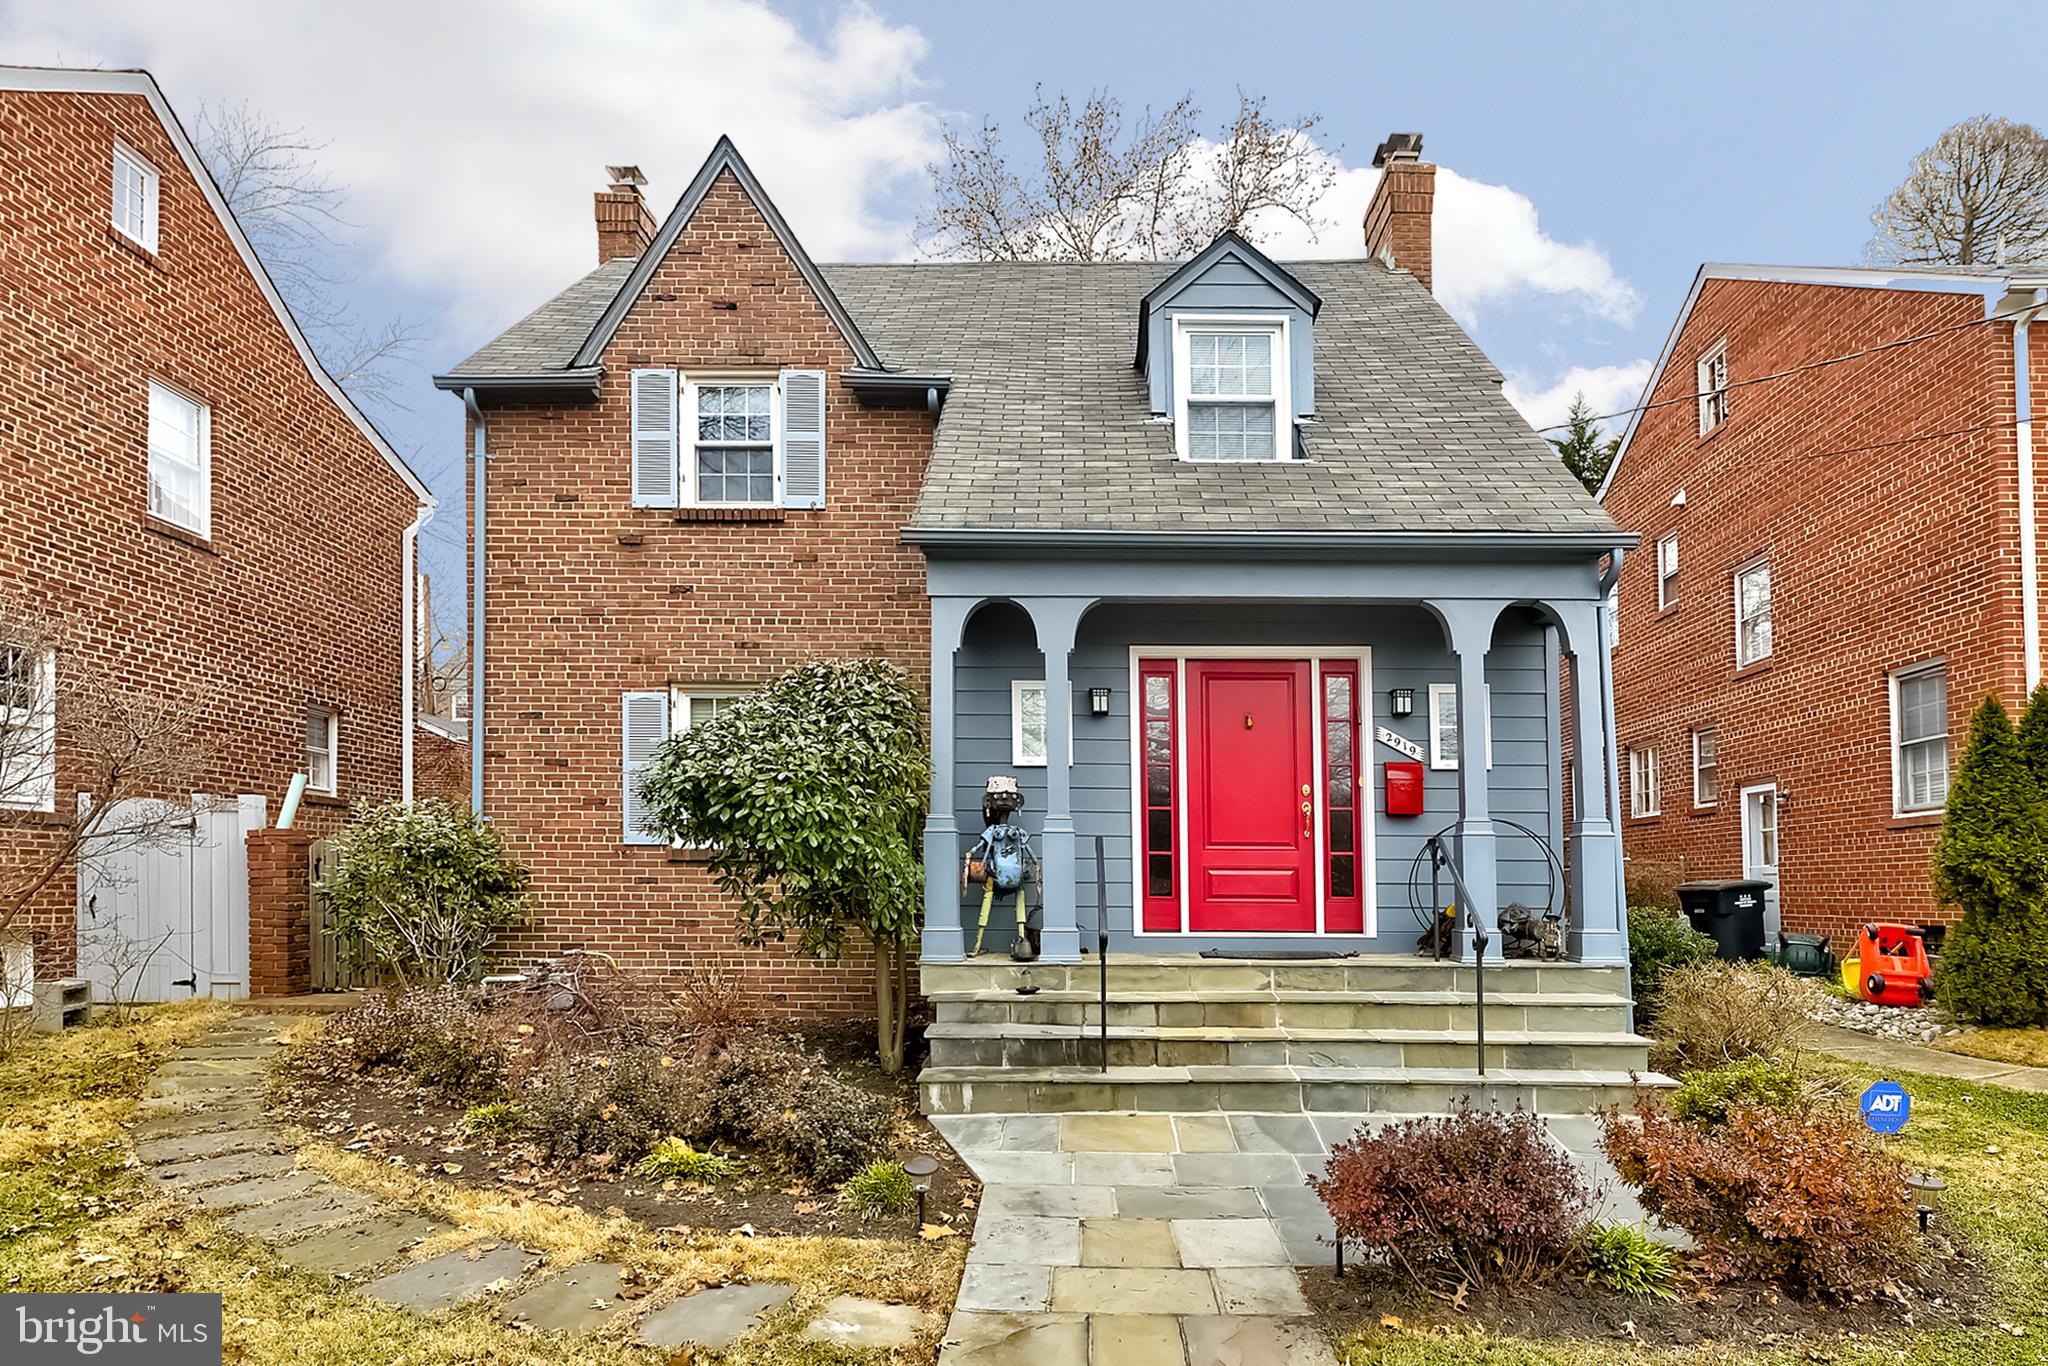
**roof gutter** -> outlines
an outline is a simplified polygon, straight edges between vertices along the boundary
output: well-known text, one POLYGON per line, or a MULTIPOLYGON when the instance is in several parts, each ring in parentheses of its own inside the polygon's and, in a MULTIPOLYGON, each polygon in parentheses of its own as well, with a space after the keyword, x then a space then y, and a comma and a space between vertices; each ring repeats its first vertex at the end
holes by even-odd
POLYGON ((2048 287, 2032 288, 2033 307, 2013 303, 2011 295, 1994 309, 2001 313, 2023 308, 2012 317, 2015 408, 2015 433, 2019 491, 2020 567, 2024 673, 2026 687, 2029 693, 2042 682, 2041 624, 2039 572, 2038 498, 2035 463, 2030 383, 2030 327, 2048 308, 2048 287))
POLYGON ((449 392, 473 395, 478 392, 501 393, 535 392, 549 394, 570 394, 596 399, 604 373, 602 366, 513 375, 477 375, 447 374, 432 376, 433 387, 449 392))
POLYGON ((470 808, 474 818, 484 817, 484 782, 483 761, 485 677, 485 567, 487 424, 472 387, 462 390, 462 400, 474 430, 472 449, 472 524, 470 529, 472 550, 471 623, 469 660, 471 700, 470 808))
POLYGON ((1001 557, 1021 552, 1116 555, 1140 558, 1196 555, 1246 559, 1273 558, 1368 559, 1450 557, 1481 550, 1512 558, 1522 555, 1547 558, 1575 554, 1604 554, 1636 546, 1639 537, 1620 531, 1549 533, 1468 532, 1316 532, 1282 531, 1154 532, 1052 529, 935 528, 911 526, 902 533, 903 540, 929 552, 963 557, 1001 557))

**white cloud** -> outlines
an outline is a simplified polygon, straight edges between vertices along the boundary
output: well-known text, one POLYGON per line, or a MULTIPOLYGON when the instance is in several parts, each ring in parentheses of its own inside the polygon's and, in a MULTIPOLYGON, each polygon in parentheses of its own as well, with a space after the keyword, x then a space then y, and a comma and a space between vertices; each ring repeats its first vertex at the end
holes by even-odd
MULTIPOLYGON (((1570 368, 1549 385, 1540 385, 1525 375, 1511 374, 1504 383, 1504 394, 1533 426, 1540 430, 1563 422, 1576 395, 1583 393, 1594 413, 1616 413, 1637 403, 1654 363, 1646 358, 1622 364, 1570 368)), ((1616 435, 1627 425, 1624 417, 1599 425, 1616 435)))
POLYGON ((347 186, 361 273, 389 273, 402 288, 445 292, 452 306, 447 330, 473 339, 514 318, 596 263, 591 201, 606 162, 638 162, 647 172, 657 217, 666 212, 721 132, 731 134, 813 256, 827 260, 900 254, 910 231, 885 205, 939 150, 939 115, 918 97, 925 39, 855 2, 817 39, 763 4, 743 0, 672 0, 668 3, 560 5, 544 0, 420 4, 370 0, 345 5, 287 6, 251 1, 168 6, 159 0, 73 0, 65 5, 0 11, 0 49, 9 61, 150 67, 189 123, 202 101, 245 101, 277 121, 330 140, 322 168, 347 186))

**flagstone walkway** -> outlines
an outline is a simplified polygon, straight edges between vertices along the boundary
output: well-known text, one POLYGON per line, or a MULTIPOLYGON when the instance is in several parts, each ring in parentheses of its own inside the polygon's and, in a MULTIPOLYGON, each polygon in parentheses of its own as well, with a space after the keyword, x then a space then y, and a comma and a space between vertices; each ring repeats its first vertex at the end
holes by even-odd
MULTIPOLYGON (((666 1301, 622 1299, 620 1266, 600 1261, 544 1272, 539 1254, 478 1235, 463 1247, 421 1260, 409 1257, 425 1239, 456 1231, 453 1225, 388 1205, 297 1165, 294 1141, 265 1114, 267 1075, 289 1015, 245 1014, 179 1053, 151 1079, 133 1134, 138 1158, 162 1186, 220 1215, 229 1228, 269 1243, 280 1260, 301 1271, 348 1278, 374 1297, 426 1314, 488 1296, 503 1296, 503 1315, 540 1329, 571 1333, 597 1331, 621 1314, 646 1310, 637 1339, 652 1346, 721 1348, 750 1331, 796 1292, 792 1285, 763 1283, 716 1286, 666 1301)), ((830 1301, 802 1330, 812 1340, 858 1347, 904 1347, 915 1341, 925 1315, 919 1308, 847 1296, 830 1301)))

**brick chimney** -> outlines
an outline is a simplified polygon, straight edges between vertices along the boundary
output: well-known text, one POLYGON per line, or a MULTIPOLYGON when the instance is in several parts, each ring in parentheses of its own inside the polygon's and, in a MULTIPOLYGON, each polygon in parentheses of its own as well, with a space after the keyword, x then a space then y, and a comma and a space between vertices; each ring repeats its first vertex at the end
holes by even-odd
POLYGON ((1384 259, 1412 273, 1428 289, 1432 284, 1432 215, 1436 166, 1421 160, 1422 133, 1392 133, 1377 149, 1371 164, 1383 172, 1363 218, 1367 254, 1384 259))
POLYGON ((655 235, 656 223, 641 193, 646 180, 637 165, 608 166, 609 188, 594 195, 600 264, 621 257, 638 257, 655 235))

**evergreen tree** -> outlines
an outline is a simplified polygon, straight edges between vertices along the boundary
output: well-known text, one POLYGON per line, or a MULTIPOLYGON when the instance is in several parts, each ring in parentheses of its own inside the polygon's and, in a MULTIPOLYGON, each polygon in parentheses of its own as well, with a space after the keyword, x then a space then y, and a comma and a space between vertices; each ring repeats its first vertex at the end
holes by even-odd
POLYGON ((1562 438, 1549 438, 1562 462, 1590 493, 1596 493, 1619 449, 1620 437, 1604 438, 1594 421, 1594 413, 1583 392, 1576 394, 1568 413, 1567 434, 1562 438))
POLYGON ((2037 689, 2018 733, 1995 695, 1987 698, 1972 719, 1970 744, 1950 791, 1942 833, 1934 854, 1933 881, 1938 896, 1963 908, 1963 920, 1948 934, 1936 970, 1941 1001, 1959 1017, 1995 1027, 2048 1022, 2048 843, 2048 816, 2035 763, 2048 761, 2048 689, 2037 689))
POLYGON ((2044 797, 2048 799, 2048 682, 2036 686, 2030 695, 2017 729, 2018 743, 2024 759, 2044 797))

